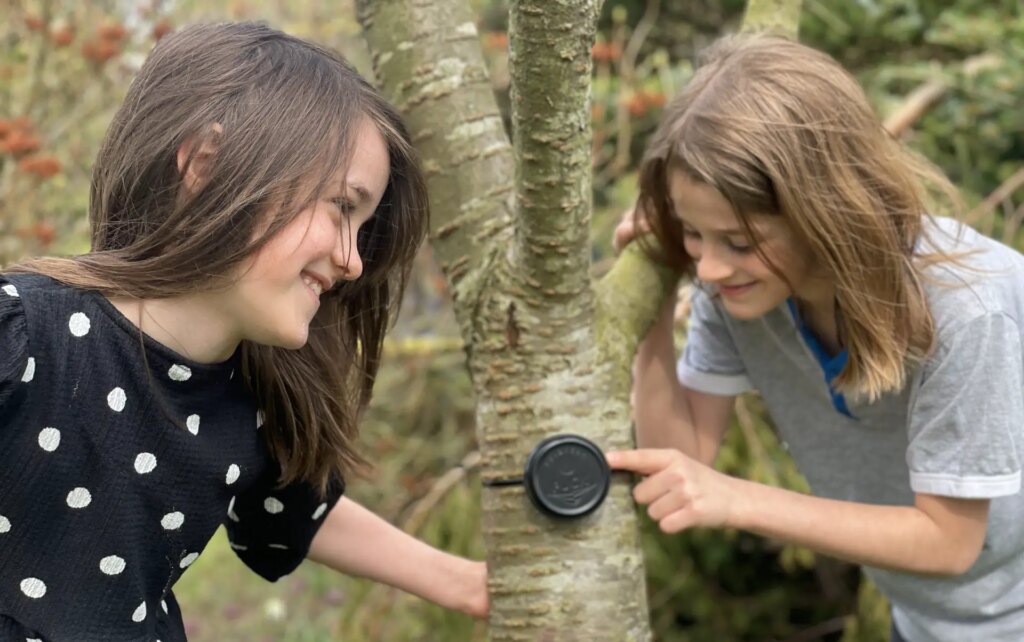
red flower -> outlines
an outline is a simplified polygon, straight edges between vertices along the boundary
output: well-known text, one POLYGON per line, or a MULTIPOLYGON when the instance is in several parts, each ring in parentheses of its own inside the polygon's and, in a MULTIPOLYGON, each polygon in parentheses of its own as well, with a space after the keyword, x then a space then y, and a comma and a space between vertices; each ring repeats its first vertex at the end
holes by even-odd
POLYGON ((59 173, 62 167, 61 164, 55 157, 47 155, 38 155, 25 157, 19 162, 18 166, 20 170, 28 174, 32 174, 41 179, 47 179, 59 173))

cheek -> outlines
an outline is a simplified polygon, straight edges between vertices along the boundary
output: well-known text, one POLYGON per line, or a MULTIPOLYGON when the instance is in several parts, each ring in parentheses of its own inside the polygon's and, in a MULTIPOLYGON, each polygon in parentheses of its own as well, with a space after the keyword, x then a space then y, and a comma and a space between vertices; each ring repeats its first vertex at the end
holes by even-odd
POLYGON ((792 285, 796 285, 802 277, 804 270, 801 266, 800 257, 785 247, 769 246, 765 248, 765 259, 755 253, 748 257, 747 262, 748 270, 764 281, 788 289, 792 285), (779 275, 780 271, 783 276, 779 275))
POLYGON ((683 245, 685 253, 694 260, 699 260, 701 252, 701 242, 700 240, 688 237, 684 237, 683 245))

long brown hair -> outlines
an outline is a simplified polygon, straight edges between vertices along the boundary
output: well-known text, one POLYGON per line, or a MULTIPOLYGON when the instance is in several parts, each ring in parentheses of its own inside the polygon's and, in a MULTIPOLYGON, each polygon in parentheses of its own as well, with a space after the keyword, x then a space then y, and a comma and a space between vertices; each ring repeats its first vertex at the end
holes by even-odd
POLYGON ((651 227, 662 249, 645 244, 649 252, 693 277, 695 265, 684 249, 681 226, 674 214, 667 187, 670 174, 679 170, 693 180, 713 187, 730 203, 759 255, 776 274, 785 278, 758 246, 751 222, 753 216, 781 216, 836 285, 837 328, 850 357, 844 370, 833 382, 837 390, 872 400, 904 386, 909 366, 930 353, 936 331, 922 285, 922 257, 914 252, 924 232, 922 216, 936 203, 959 209, 958 194, 938 170, 903 146, 885 131, 856 80, 826 53, 769 34, 725 37, 710 47, 686 88, 671 101, 645 155, 640 174, 640 197, 636 211, 651 227))
POLYGON ((32 259, 10 269, 43 273, 65 283, 117 297, 160 299, 221 287, 226 276, 318 197, 341 165, 350 162, 354 128, 365 118, 374 123, 387 146, 391 177, 376 213, 360 230, 357 241, 364 267, 362 276, 326 294, 310 326, 308 343, 297 351, 242 342, 243 371, 263 413, 269 448, 283 470, 282 483, 303 479, 322 489, 334 478, 365 464, 354 448, 359 414, 369 401, 386 330, 407 279, 409 267, 426 233, 428 210, 424 181, 404 126, 396 112, 341 56, 258 23, 193 25, 163 38, 147 58, 110 126, 95 163, 90 204, 92 251, 71 259, 32 259), (208 142, 217 150, 199 190, 183 190, 176 152, 187 142, 193 150, 208 142))

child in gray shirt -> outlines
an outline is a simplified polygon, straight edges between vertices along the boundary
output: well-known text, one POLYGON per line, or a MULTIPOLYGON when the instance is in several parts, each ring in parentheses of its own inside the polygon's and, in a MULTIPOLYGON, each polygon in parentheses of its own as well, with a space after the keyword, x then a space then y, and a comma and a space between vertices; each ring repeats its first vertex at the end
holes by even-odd
POLYGON ((641 192, 636 219, 625 220, 616 234, 620 244, 644 227, 653 231, 663 249, 654 253, 695 280, 687 342, 682 357, 674 364, 670 302, 639 350, 635 373, 636 425, 640 450, 608 453, 610 465, 646 475, 634 494, 666 533, 697 525, 743 528, 862 564, 892 603, 895 633, 912 642, 1024 640, 1024 497, 1020 494, 1024 429, 1024 256, 952 220, 925 217, 924 183, 953 194, 949 182, 885 133, 856 82, 828 56, 782 39, 755 35, 728 39, 716 45, 684 91, 670 105, 641 168, 641 192), (814 495, 808 496, 726 476, 711 469, 737 394, 756 388, 814 495))

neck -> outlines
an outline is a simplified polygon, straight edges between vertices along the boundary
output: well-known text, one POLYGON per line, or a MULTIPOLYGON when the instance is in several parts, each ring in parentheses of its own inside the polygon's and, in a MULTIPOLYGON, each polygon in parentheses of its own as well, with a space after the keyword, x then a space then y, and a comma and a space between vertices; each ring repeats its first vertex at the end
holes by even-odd
POLYGON ((217 363, 228 359, 235 351, 240 341, 239 334, 218 311, 215 301, 207 292, 162 299, 147 299, 109 298, 111 304, 148 336, 196 363, 217 363))
POLYGON ((806 326, 812 331, 824 348, 834 355, 840 352, 843 346, 840 340, 838 329, 838 320, 836 316, 836 306, 835 287, 829 282, 816 282, 801 288, 794 296, 801 318, 806 326))

